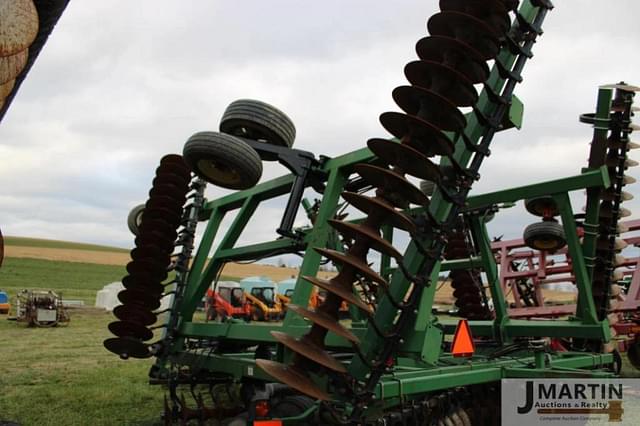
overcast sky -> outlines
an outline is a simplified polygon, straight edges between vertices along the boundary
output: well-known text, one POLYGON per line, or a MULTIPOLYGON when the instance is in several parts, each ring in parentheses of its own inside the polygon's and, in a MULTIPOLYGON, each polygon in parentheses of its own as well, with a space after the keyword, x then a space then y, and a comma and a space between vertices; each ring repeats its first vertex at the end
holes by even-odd
MULTIPOLYGON (((307 1, 71 1, 0 125, 0 225, 5 235, 38 237, 131 247, 133 241, 126 227, 127 213, 135 205, 145 201, 157 161, 166 153, 180 153, 185 140, 196 131, 216 129, 224 108, 237 98, 255 98, 271 103, 286 112, 297 126, 296 147, 331 156, 362 148, 369 137, 388 137, 377 120, 381 112, 398 109, 391 99, 392 88, 406 83, 402 71, 405 64, 415 58, 414 45, 426 32, 426 19, 437 11, 437 1, 349 1, 343 0, 307 1)), ((493 145, 493 154, 485 163, 475 193, 494 190, 578 173, 585 164, 592 130, 576 120, 580 113, 593 111, 598 85, 623 80, 640 85, 640 58, 638 54, 640 3, 635 0, 559 0, 544 24, 545 33, 534 48, 535 57, 525 66, 524 81, 515 92, 525 102, 525 128, 498 134, 493 145)), ((525 224, 535 221, 520 208, 509 211, 491 223, 491 233, 517 237, 525 224)), ((281 207, 274 202, 260 213, 261 223, 251 228, 256 239, 267 238, 280 219, 281 207)), ((282 175, 285 169, 271 164, 262 179, 282 175)), ((225 192, 209 187, 209 199, 225 192)))

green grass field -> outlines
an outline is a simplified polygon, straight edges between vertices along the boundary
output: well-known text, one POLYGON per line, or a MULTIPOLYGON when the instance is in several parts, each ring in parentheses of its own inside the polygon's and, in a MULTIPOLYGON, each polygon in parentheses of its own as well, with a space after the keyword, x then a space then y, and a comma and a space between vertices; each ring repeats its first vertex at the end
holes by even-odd
POLYGON ((65 262, 24 258, 6 258, 0 271, 0 289, 6 290, 11 298, 22 289, 32 289, 41 288, 54 290, 61 294, 63 298, 81 300, 87 305, 92 306, 95 302, 96 292, 105 285, 115 281, 120 281, 127 272, 123 266, 102 265, 71 262, 65 262))
MULTIPOLYGON (((159 387, 149 385, 146 377, 153 360, 133 360, 123 361, 103 348, 103 340, 112 336, 106 326, 117 319, 110 313, 93 307, 97 291, 110 282, 119 281, 126 273, 124 267, 116 266, 19 258, 5 258, 0 273, 0 289, 5 290, 12 299, 20 289, 50 289, 62 294, 65 299, 83 300, 88 307, 69 309, 71 321, 67 327, 45 328, 30 328, 7 319, 7 315, 0 316, 0 422, 11 420, 24 425, 147 425, 158 424, 162 408, 163 390, 159 387)), ((237 280, 237 277, 222 277, 226 280, 237 280)))
POLYGON ((131 360, 123 361, 103 348, 102 341, 111 336, 106 325, 115 319, 112 314, 96 309, 70 309, 71 321, 67 327, 45 328, 29 328, 0 316, 0 334, 4 343, 0 348, 0 422, 11 420, 24 425, 147 425, 158 424, 162 407, 163 391, 158 387, 149 386, 146 379, 152 360, 131 360))
POLYGON ((130 250, 127 249, 100 245, 79 243, 55 240, 41 239, 22 237, 4 236, 5 245, 22 246, 46 248, 75 249, 80 250, 97 251, 120 252, 126 253, 130 250))
MULTIPOLYGON (((115 320, 112 314, 90 307, 69 310, 71 321, 67 327, 47 328, 29 328, 15 322, 6 320, 6 314, 0 316, 0 423, 11 420, 24 426, 65 425, 159 425, 163 404, 164 389, 147 384, 147 374, 153 360, 121 360, 103 348, 102 341, 112 336, 107 328, 108 323, 115 320)), ((65 298, 82 300, 91 307, 94 303, 96 292, 106 284, 121 279, 125 272, 124 267, 30 259, 6 258, 0 273, 0 286, 12 297, 23 288, 46 288, 61 292, 65 298)), ((624 377, 640 377, 639 373, 629 365, 625 356, 624 377)))

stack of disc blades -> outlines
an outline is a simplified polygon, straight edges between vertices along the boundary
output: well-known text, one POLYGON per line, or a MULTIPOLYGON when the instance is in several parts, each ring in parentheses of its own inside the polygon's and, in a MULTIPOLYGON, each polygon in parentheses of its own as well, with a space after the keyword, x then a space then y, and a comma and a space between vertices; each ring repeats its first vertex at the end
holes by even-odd
POLYGON ((131 252, 131 260, 126 267, 128 275, 123 278, 122 282, 125 288, 117 295, 122 304, 114 309, 114 314, 119 320, 109 324, 109 330, 118 337, 105 340, 104 346, 124 359, 131 357, 142 358, 150 356, 149 347, 145 342, 153 338, 153 333, 148 327, 156 322, 157 317, 154 311, 160 307, 160 301, 164 295, 164 287, 163 282, 168 276, 178 228, 181 224, 183 207, 191 178, 191 173, 179 155, 168 155, 163 157, 158 168, 143 212, 138 235, 135 240, 135 247, 131 252))
MULTIPOLYGON (((329 395, 309 379, 308 372, 342 375, 347 369, 325 349, 325 337, 329 330, 345 336, 348 332, 338 323, 338 310, 344 300, 370 316, 376 310, 359 297, 353 286, 357 281, 372 294, 380 290, 388 293, 389 283, 368 265, 367 252, 374 250, 395 258, 398 264, 402 263, 402 255, 379 235, 382 225, 388 224, 413 232, 417 227, 401 210, 413 204, 428 208, 431 199, 409 181, 408 176, 433 182, 441 189, 446 189, 442 170, 430 157, 445 156, 454 164, 454 143, 447 133, 462 134, 468 123, 460 107, 475 106, 479 96, 474 85, 486 81, 490 73, 486 61, 496 58, 511 23, 507 6, 503 0, 440 0, 441 11, 430 19, 427 25, 430 35, 419 41, 416 48, 419 59, 405 66, 405 74, 410 84, 398 87, 393 92, 393 99, 404 112, 385 112, 380 117, 381 124, 398 142, 382 138, 371 138, 366 144, 379 160, 377 164, 361 163, 354 166, 354 172, 375 190, 375 197, 344 191, 341 197, 368 216, 355 227, 336 220, 329 223, 348 243, 349 249, 344 253, 320 247, 313 248, 325 258, 337 265, 340 272, 327 281, 308 275, 302 278, 328 292, 327 300, 314 311, 297 311, 312 322, 311 330, 299 339, 279 332, 272 332, 273 338, 296 354, 291 365, 260 359, 255 363, 271 376, 305 394, 321 400, 329 399, 329 395)), ((398 334, 385 337, 385 345, 395 345, 398 334)), ((462 180, 462 176, 456 176, 448 186, 462 180)))
MULTIPOLYGON (((491 314, 486 304, 483 303, 483 298, 481 286, 482 279, 479 271, 475 270, 455 270, 448 275, 451 280, 451 286, 454 290, 453 295, 455 299, 455 304, 458 309, 458 313, 461 317, 473 320, 486 319, 491 319, 491 314)), ((461 231, 457 231, 450 234, 447 246, 445 252, 445 258, 448 260, 469 258, 473 255, 467 242, 465 233, 461 231)))

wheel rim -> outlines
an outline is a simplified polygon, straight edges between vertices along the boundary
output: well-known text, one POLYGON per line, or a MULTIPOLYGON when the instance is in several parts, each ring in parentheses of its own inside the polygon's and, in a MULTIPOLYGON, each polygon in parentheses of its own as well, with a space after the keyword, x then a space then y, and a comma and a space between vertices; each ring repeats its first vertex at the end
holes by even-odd
POLYGON ((559 244, 558 240, 557 240, 553 238, 541 238, 539 239, 535 239, 533 243, 533 244, 537 249, 542 250, 553 250, 559 248, 560 244, 559 244))
POLYGON ((241 176, 236 169, 225 164, 223 164, 211 159, 202 159, 197 162, 197 166, 200 172, 212 181, 218 183, 226 185, 233 185, 237 184, 242 180, 241 176))

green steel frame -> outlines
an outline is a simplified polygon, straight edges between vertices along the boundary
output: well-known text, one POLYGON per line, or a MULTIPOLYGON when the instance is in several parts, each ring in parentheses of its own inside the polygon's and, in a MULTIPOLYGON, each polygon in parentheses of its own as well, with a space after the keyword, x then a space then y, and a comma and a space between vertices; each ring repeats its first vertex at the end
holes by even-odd
MULTIPOLYGON (((482 214, 469 214, 472 233, 480 255, 466 260, 436 261, 430 276, 431 282, 437 282, 440 272, 460 268, 479 267, 484 271, 495 309, 495 319, 490 321, 469 321, 473 335, 491 337, 492 346, 480 347, 472 358, 454 358, 442 349, 445 336, 453 334, 457 321, 439 319, 431 312, 437 285, 425 285, 412 328, 404 333, 392 373, 383 375, 376 389, 376 397, 383 408, 424 393, 455 387, 495 381, 509 377, 554 377, 612 375, 603 369, 614 362, 612 354, 580 353, 551 353, 542 349, 512 352, 507 356, 494 356, 496 349, 510 346, 520 337, 575 337, 606 341, 610 338, 608 322, 597 319, 591 291, 590 281, 595 241, 592 224, 598 224, 598 209, 590 196, 585 223, 586 236, 582 245, 575 233, 576 225, 569 192, 581 190, 597 191, 610 185, 608 171, 604 168, 586 169, 576 176, 468 197, 463 210, 477 213, 497 205, 545 195, 553 196, 559 207, 576 278, 579 297, 576 314, 568 319, 549 321, 513 320, 509 318, 504 295, 499 284, 498 269, 490 248, 490 241, 482 214)), ((307 248, 328 246, 332 232, 328 222, 339 208, 340 196, 356 164, 375 161, 373 154, 365 148, 334 158, 324 158, 319 167, 326 176, 326 186, 314 225, 298 238, 280 238, 273 241, 237 247, 237 241, 261 203, 290 192, 294 178, 287 175, 206 203, 204 213, 208 218, 202 240, 191 266, 182 304, 172 307, 171 315, 177 315, 178 335, 164 356, 157 360, 155 368, 164 372, 170 362, 180 365, 195 365, 237 380, 245 378, 273 381, 255 365, 254 353, 233 352, 204 355, 185 350, 185 339, 217 339, 249 345, 276 344, 269 331, 278 330, 300 337, 310 327, 305 320, 289 311, 282 323, 256 324, 233 320, 207 323, 193 321, 194 314, 207 289, 217 277, 226 262, 256 259, 274 253, 305 251, 292 301, 296 305, 306 306, 312 291, 312 285, 300 277, 305 275, 316 276, 321 264, 321 254, 307 248), (213 243, 224 217, 235 214, 232 224, 215 249, 213 243)), ((468 114, 467 143, 456 139, 455 160, 464 167, 474 160, 474 152, 468 149, 468 140, 477 145, 489 129, 473 114, 468 114)), ((361 351, 365 359, 375 359, 381 340, 366 320, 354 319, 350 329, 362 342, 361 351)), ((496 108, 488 91, 499 94, 507 82, 494 67, 477 106, 488 117, 496 108)), ((399 271, 394 271, 388 258, 382 258, 381 273, 390 275, 390 294, 399 301, 411 285, 399 271)), ((426 260, 413 239, 404 255, 404 266, 411 274, 421 274, 426 260)), ((454 207, 438 189, 434 193, 429 209, 433 218, 444 223, 454 207)), ((384 326, 392 324, 397 310, 385 295, 378 305, 372 321, 384 326)), ((596 123, 606 123, 611 102, 611 89, 600 89, 596 123)), ((362 381, 369 371, 367 365, 356 355, 348 363, 349 374, 362 381)), ((326 342, 328 348, 350 352, 354 348, 345 340, 329 332, 326 342)), ((526 0, 519 12, 527 21, 534 24, 542 10, 526 0)), ((520 127, 522 105, 514 96, 508 114, 512 126, 520 127)), ((505 48, 497 60, 510 70, 516 62, 517 57, 505 48)), ((279 347, 276 356, 285 362, 291 354, 279 347)), ((598 137, 606 137, 605 126, 597 126, 598 137)), ((388 240, 394 237, 389 227, 383 234, 388 240)), ((419 241, 423 246, 430 247, 433 241, 419 241)), ((450 164, 444 158, 441 164, 450 164)))

